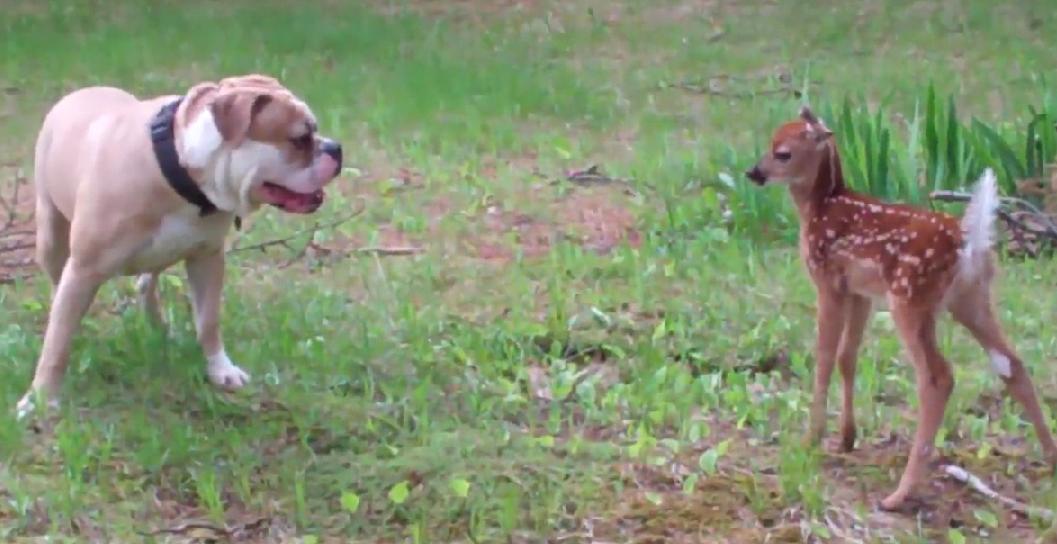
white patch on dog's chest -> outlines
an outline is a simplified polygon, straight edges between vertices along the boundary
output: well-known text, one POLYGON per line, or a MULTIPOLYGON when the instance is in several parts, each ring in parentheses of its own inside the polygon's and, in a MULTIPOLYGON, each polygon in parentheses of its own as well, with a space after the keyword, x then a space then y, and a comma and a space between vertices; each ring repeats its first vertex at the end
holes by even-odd
POLYGON ((191 210, 165 216, 155 231, 139 250, 132 255, 123 270, 124 274, 131 275, 159 271, 195 255, 223 248, 224 237, 231 223, 230 214, 218 213, 204 218, 198 216, 198 209, 191 210))

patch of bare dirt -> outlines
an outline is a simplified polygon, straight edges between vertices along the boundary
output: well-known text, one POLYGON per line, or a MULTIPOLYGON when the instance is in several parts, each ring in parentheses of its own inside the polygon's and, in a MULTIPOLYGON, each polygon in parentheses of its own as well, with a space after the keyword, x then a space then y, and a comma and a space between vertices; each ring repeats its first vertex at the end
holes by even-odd
POLYGON ((683 453, 651 462, 624 463, 616 467, 622 479, 621 492, 609 502, 599 506, 582 521, 584 537, 593 540, 629 542, 806 542, 893 541, 922 533, 944 542, 949 529, 955 528, 970 540, 978 538, 1020 542, 1038 541, 1041 533, 1025 515, 985 498, 942 472, 941 465, 954 464, 976 475, 1001 494, 1030 504, 1034 483, 1046 479, 1049 471, 1027 453, 1022 439, 988 440, 996 446, 989 455, 981 457, 974 446, 970 452, 956 444, 935 459, 924 481, 903 512, 888 512, 878 509, 878 501, 895 486, 905 463, 910 440, 901 434, 886 432, 849 453, 836 453, 836 438, 824 448, 819 472, 825 490, 820 512, 808 513, 800 500, 787 495, 782 482, 780 446, 750 442, 750 431, 739 430, 708 418, 713 424, 709 444, 698 444, 683 453), (708 476, 698 467, 698 455, 727 438, 731 448, 717 460, 716 471, 708 476), (687 482, 697 477, 691 488, 687 482))
POLYGON ((493 1, 467 0, 415 0, 408 2, 396 2, 377 1, 373 2, 376 11, 389 16, 395 15, 409 11, 422 16, 451 18, 461 22, 469 22, 475 24, 482 24, 488 20, 534 13, 539 12, 545 3, 540 0, 497 0, 493 1))
POLYGON ((0 284, 7 283, 32 275, 35 270, 34 260, 35 230, 33 219, 34 201, 32 188, 21 168, 11 164, 0 166, 0 284))
MULTIPOLYGON (((547 255, 559 241, 569 241, 598 254, 606 254, 623 245, 639 247, 642 241, 642 234, 638 227, 638 219, 630 200, 624 192, 614 187, 574 188, 569 194, 549 202, 543 210, 530 213, 498 202, 488 207, 478 221, 480 229, 464 243, 472 257, 490 261, 506 262, 518 254, 525 258, 537 258, 547 255)), ((529 194, 525 198, 535 198, 529 194)))
POLYGON ((248 508, 239 498, 226 492, 222 502, 225 506, 222 522, 211 518, 208 512, 199 506, 190 504, 176 496, 162 490, 155 493, 152 503, 146 506, 151 519, 159 526, 142 532, 147 536, 164 537, 180 542, 201 542, 205 541, 224 542, 265 542, 284 541, 295 533, 294 525, 276 509, 256 510, 248 508))

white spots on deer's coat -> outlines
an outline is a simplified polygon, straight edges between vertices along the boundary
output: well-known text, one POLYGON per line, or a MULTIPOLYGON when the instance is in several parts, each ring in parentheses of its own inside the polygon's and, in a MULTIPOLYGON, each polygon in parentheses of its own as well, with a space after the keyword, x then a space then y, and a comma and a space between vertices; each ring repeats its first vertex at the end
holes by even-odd
POLYGON ((924 255, 927 259, 931 257, 935 254, 935 250, 932 248, 927 248, 924 255))
POLYGON ((825 230, 825 234, 827 238, 832 239, 836 236, 836 232, 834 230, 826 228, 828 229, 825 230))
POLYGON ((1001 377, 1007 379, 1012 377, 1011 363, 1009 358, 996 350, 992 349, 988 351, 988 353, 993 371, 1001 377))

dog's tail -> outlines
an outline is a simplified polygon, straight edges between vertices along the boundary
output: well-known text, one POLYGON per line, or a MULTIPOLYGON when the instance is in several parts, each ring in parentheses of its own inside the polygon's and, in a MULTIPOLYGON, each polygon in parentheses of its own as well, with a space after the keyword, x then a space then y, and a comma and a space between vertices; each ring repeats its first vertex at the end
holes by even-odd
POLYGON ((977 185, 961 220, 964 244, 959 255, 961 273, 970 277, 976 277, 986 269, 994 241, 995 227, 995 218, 999 203, 996 178, 992 169, 986 168, 977 185))

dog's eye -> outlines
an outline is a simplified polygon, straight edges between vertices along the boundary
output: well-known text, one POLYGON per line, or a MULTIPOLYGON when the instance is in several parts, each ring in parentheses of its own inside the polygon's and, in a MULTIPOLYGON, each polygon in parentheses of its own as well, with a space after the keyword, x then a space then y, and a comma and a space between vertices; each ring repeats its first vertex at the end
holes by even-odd
POLYGON ((313 141, 312 134, 307 133, 297 138, 292 138, 290 141, 296 148, 301 149, 308 149, 312 145, 313 141))
POLYGON ((776 151, 773 156, 778 160, 784 162, 790 160, 792 155, 790 151, 776 151))

